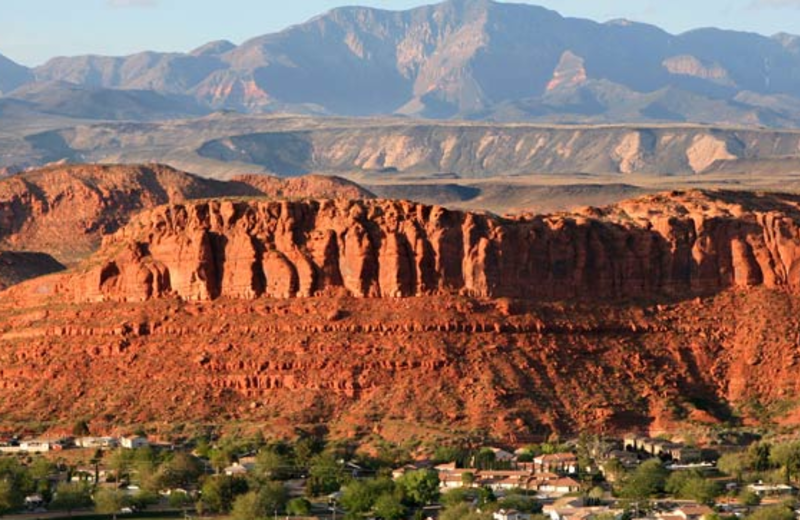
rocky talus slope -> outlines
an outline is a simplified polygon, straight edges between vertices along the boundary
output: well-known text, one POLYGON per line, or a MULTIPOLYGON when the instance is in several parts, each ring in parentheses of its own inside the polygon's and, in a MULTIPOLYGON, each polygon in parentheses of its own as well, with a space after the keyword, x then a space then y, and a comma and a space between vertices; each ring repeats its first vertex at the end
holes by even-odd
POLYGON ((570 214, 503 219, 401 202, 373 201, 198 201, 167 205, 143 213, 105 240, 100 252, 76 269, 22 283, 0 294, 0 417, 11 427, 40 420, 51 426, 71 424, 78 418, 91 418, 93 431, 138 424, 177 434, 199 424, 259 424, 278 434, 291 434, 296 428, 325 426, 338 437, 433 438, 479 432, 517 443, 551 432, 648 430, 655 432, 703 428, 711 424, 798 424, 800 333, 797 260, 800 243, 798 197, 727 192, 685 192, 646 197, 609 207, 570 214))

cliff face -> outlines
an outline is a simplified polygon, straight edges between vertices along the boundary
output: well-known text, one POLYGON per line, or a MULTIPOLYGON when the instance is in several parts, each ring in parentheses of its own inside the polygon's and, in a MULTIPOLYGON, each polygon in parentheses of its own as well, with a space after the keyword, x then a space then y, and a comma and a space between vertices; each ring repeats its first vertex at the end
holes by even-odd
POLYGON ((798 283, 800 197, 726 192, 685 192, 646 197, 573 214, 506 219, 402 202, 372 201, 207 201, 168 205, 143 213, 105 240, 100 252, 79 270, 33 280, 4 292, 0 298, 0 415, 9 425, 39 419, 70 425, 79 417, 94 417, 93 430, 146 423, 157 429, 234 421, 268 426, 276 434, 290 434, 298 427, 326 425, 334 436, 382 436, 395 439, 485 430, 494 437, 518 443, 549 432, 649 430, 654 433, 723 422, 798 424, 800 333, 798 283))
MULTIPOLYGON (((334 177, 312 176, 287 179, 255 175, 242 176, 230 182, 220 182, 202 178, 163 165, 133 166, 103 165, 70 165, 50 167, 16 174, 0 180, 0 250, 48 254, 63 263, 74 264, 95 251, 100 245, 102 236, 115 231, 137 212, 169 203, 177 203, 194 199, 228 196, 257 196, 277 199, 302 196, 337 198, 367 198, 372 196, 369 192, 350 182, 334 177)), ((0 273, 0 285, 4 275, 0 273)))
POLYGON ((135 218, 129 225, 107 238, 93 268, 64 280, 58 289, 79 301, 141 301, 173 294, 185 300, 271 297, 284 298, 343 293, 359 297, 403 297, 447 293, 486 297, 509 297, 536 300, 562 300, 574 298, 647 298, 716 292, 731 287, 765 286, 796 289, 800 284, 800 231, 796 196, 773 196, 770 201, 743 198, 733 193, 691 192, 649 197, 602 210, 590 209, 577 214, 504 219, 485 214, 464 213, 406 202, 370 201, 239 202, 213 201, 164 206, 135 218))

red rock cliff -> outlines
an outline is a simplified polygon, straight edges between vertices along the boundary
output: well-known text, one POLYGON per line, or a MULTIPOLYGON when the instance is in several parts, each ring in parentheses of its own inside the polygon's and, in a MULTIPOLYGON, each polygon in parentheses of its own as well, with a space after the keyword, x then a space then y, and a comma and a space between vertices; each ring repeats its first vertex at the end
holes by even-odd
POLYGON ((406 202, 374 201, 345 201, 261 202, 209 201, 165 206, 141 215, 114 235, 107 237, 93 268, 62 283, 60 290, 81 301, 139 301, 172 294, 187 300, 210 300, 218 298, 299 297, 342 291, 358 297, 400 297, 451 292, 486 297, 509 297, 552 300, 586 297, 631 298, 715 292, 733 286, 797 287, 800 282, 800 232, 796 197, 773 196, 769 201, 726 193, 689 192, 647 197, 602 210, 590 209, 577 214, 504 219, 484 214, 464 213, 406 202))

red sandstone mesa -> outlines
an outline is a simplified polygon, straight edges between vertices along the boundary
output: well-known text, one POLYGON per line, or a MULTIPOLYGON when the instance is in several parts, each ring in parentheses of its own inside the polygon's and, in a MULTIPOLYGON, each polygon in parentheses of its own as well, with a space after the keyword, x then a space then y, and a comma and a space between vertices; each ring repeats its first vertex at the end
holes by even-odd
POLYGON ((426 429, 434 435, 484 429, 494 436, 519 441, 533 433, 625 430, 635 426, 657 432, 740 418, 750 424, 765 420, 758 410, 789 410, 773 420, 798 424, 800 387, 800 299, 797 295, 800 196, 689 192, 640 198, 603 209, 588 209, 572 214, 503 219, 489 215, 460 213, 406 202, 366 201, 211 201, 170 204, 143 213, 105 240, 101 250, 78 269, 17 285, 0 295, 0 417, 23 424, 35 419, 71 424, 80 417, 95 417, 97 430, 140 423, 162 430, 179 423, 252 422, 289 435, 297 426, 327 425, 335 436, 375 434, 404 439, 426 429))
POLYGON ((715 196, 694 192, 623 203, 607 210, 586 210, 583 214, 504 219, 486 214, 463 213, 407 202, 379 201, 210 201, 168 205, 140 215, 120 231, 105 238, 102 248, 89 271, 68 277, 58 289, 77 301, 141 301, 168 295, 203 301, 217 298, 304 297, 343 290, 357 297, 403 297, 454 292, 470 296, 558 300, 580 297, 635 298, 716 292, 734 286, 797 287, 800 283, 800 228, 789 206, 765 210, 740 205, 731 193, 715 196))

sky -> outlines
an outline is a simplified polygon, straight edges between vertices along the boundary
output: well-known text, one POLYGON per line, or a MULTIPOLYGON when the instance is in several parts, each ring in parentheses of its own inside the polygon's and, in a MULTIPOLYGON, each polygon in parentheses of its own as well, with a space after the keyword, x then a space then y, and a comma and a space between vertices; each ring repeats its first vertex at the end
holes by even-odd
MULTIPOLYGON (((363 5, 394 10, 400 10, 436 2, 423 0, 0 0, 0 53, 23 65, 36 66, 55 56, 87 54, 126 55, 145 50, 186 52, 212 40, 226 39, 238 44, 250 38, 280 30, 342 5, 363 5)), ((540 5, 556 10, 563 15, 603 21, 622 18, 654 24, 674 33, 710 26, 772 35, 781 31, 800 35, 800 0, 516 0, 516 2, 540 5)))

